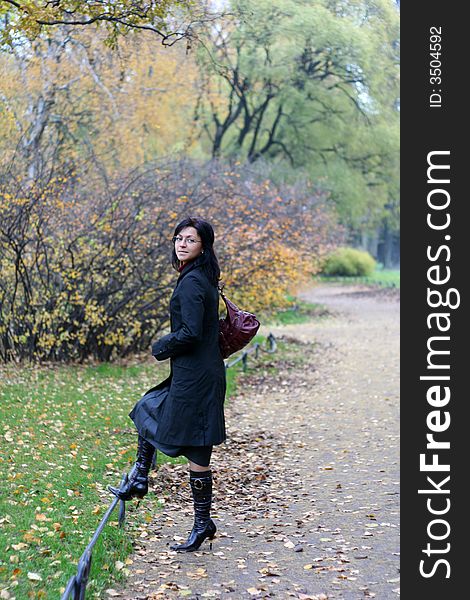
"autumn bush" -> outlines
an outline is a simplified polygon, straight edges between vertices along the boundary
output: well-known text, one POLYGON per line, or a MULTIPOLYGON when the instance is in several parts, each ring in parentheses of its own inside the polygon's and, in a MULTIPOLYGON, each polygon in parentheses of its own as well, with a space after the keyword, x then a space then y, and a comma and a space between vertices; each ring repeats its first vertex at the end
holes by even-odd
POLYGON ((334 250, 326 259, 322 269, 323 274, 327 275, 348 276, 368 276, 373 272, 376 266, 376 261, 368 252, 348 247, 341 247, 334 250))
POLYGON ((286 304, 286 294, 319 270, 322 258, 338 239, 339 234, 334 215, 326 209, 324 195, 313 187, 276 187, 243 165, 230 166, 214 161, 204 165, 187 160, 160 162, 113 177, 103 178, 97 170, 65 173, 47 181, 26 182, 19 177, 3 177, 0 187, 0 300, 1 304, 0 351, 3 360, 18 359, 82 360, 89 357, 106 360, 148 348, 150 341, 168 325, 168 301, 177 275, 170 266, 172 232, 178 221, 191 214, 201 215, 213 223, 216 233, 216 249, 228 295, 251 311, 268 312, 286 304))

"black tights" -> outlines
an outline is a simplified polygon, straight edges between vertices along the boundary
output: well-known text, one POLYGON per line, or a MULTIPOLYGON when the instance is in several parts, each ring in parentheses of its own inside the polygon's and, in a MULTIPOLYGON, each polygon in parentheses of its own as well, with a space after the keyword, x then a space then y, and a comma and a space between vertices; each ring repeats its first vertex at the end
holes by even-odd
POLYGON ((185 448, 183 455, 191 461, 203 467, 209 467, 211 458, 212 450, 213 446, 209 446, 199 447, 194 446, 185 448))

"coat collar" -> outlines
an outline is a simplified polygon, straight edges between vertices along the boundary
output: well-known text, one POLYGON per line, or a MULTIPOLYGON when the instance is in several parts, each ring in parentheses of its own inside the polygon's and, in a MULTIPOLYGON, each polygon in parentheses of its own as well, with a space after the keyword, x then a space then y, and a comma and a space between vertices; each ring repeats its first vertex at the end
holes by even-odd
POLYGON ((177 281, 176 285, 178 285, 184 276, 195 269, 199 268, 206 263, 207 257, 205 254, 201 254, 191 262, 185 265, 180 274, 177 281))

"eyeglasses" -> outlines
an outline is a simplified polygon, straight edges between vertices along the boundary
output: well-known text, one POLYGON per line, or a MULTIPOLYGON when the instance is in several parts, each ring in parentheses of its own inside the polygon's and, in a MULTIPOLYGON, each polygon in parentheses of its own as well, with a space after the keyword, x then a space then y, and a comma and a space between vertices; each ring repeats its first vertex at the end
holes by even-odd
POLYGON ((172 238, 173 243, 176 243, 181 244, 184 240, 189 245, 194 245, 198 243, 202 242, 202 240, 197 240, 191 237, 185 238, 184 238, 180 236, 176 236, 172 238))

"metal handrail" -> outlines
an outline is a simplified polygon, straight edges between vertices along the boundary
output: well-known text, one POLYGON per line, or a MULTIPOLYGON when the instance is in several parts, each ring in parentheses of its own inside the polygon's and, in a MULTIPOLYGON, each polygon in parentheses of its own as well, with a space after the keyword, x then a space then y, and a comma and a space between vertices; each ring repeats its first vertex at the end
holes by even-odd
MULTIPOLYGON (((98 538, 118 503, 120 503, 119 512, 119 526, 122 527, 125 520, 125 502, 116 497, 112 502, 102 519, 91 540, 85 549, 79 560, 77 567, 77 573, 70 578, 64 592, 61 597, 61 600, 66 600, 71 597, 75 600, 84 600, 86 588, 91 568, 92 550, 98 538)), ((129 475, 124 473, 120 486, 121 487, 127 483, 129 475)))
MULTIPOLYGON (((91 569, 92 555, 93 548, 116 506, 119 502, 119 526, 123 527, 125 519, 125 501, 115 497, 102 519, 93 536, 83 553, 78 562, 76 574, 70 577, 64 592, 61 597, 61 600, 68 600, 70 597, 74 600, 84 600, 89 577, 91 569)), ((264 348, 258 341, 234 359, 225 363, 225 368, 228 369, 241 361, 243 364, 243 369, 246 370, 248 356, 254 353, 257 358, 260 350, 264 352, 271 353, 275 352, 277 348, 275 336, 271 333, 267 336, 268 348, 264 348)), ((129 474, 124 474, 120 486, 121 488, 127 483, 133 471, 134 467, 129 474)))
POLYGON ((277 344, 274 336, 271 332, 267 337, 267 341, 269 345, 267 349, 263 347, 263 345, 257 342, 244 351, 238 356, 234 359, 227 361, 225 365, 226 369, 230 368, 236 364, 241 361, 243 364, 243 370, 246 371, 247 365, 247 360, 249 355, 254 353, 256 359, 259 355, 260 350, 267 353, 274 353, 277 349, 277 344))

